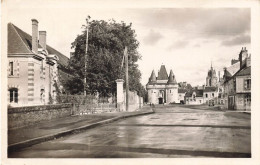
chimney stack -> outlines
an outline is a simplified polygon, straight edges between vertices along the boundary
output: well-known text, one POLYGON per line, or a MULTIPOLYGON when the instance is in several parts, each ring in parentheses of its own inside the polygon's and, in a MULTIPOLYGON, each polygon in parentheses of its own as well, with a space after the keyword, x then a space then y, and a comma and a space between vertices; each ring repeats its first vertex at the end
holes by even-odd
POLYGON ((42 46, 45 51, 46 49, 46 31, 39 31, 39 42, 41 46, 42 46))
POLYGON ((32 21, 32 50, 34 53, 38 53, 38 21, 35 19, 30 20, 32 21))

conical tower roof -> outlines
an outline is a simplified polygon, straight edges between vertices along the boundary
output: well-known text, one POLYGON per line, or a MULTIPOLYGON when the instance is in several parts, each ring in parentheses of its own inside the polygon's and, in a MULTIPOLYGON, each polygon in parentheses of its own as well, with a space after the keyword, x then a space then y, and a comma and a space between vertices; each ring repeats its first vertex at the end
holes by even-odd
POLYGON ((149 82, 156 82, 156 76, 154 70, 153 70, 150 77, 149 82))
POLYGON ((158 73, 158 78, 156 79, 161 80, 167 80, 168 79, 168 75, 166 70, 165 65, 161 65, 160 71, 158 73))
POLYGON ((167 84, 176 84, 177 83, 175 77, 175 75, 174 75, 172 70, 170 70, 170 75, 169 75, 167 84))

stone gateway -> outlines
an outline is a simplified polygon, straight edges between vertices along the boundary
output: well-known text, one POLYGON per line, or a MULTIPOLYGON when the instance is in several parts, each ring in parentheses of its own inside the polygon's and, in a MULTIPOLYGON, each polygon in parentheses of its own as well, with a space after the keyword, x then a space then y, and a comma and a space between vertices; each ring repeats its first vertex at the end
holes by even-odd
POLYGON ((148 92, 148 103, 155 104, 161 104, 180 103, 179 99, 178 98, 178 85, 174 74, 172 70, 170 70, 170 75, 168 76, 165 66, 166 65, 161 65, 161 67, 158 73, 158 77, 156 77, 154 70, 153 70, 148 82, 146 86, 146 88, 148 92))

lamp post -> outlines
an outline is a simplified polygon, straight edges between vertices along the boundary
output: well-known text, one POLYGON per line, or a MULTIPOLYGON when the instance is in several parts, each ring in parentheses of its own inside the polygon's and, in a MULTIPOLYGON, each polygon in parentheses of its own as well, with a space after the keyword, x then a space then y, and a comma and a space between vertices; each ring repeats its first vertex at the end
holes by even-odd
POLYGON ((84 69, 84 96, 88 95, 87 94, 86 90, 87 88, 87 57, 88 43, 88 30, 89 26, 88 25, 90 17, 89 15, 86 20, 86 46, 85 53, 85 57, 84 62, 85 60, 84 69))

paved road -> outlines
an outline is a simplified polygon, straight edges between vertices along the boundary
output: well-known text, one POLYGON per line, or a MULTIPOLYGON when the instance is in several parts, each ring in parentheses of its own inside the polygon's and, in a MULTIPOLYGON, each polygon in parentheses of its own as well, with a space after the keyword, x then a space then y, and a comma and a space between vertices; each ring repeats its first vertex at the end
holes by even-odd
POLYGON ((149 157, 159 158, 170 157, 251 157, 251 140, 250 115, 236 112, 227 112, 200 110, 185 108, 185 106, 162 106, 156 108, 156 113, 150 115, 134 117, 108 124, 97 128, 91 129, 82 133, 68 136, 51 141, 38 144, 15 153, 11 153, 8 157, 52 158, 118 158, 149 157))

